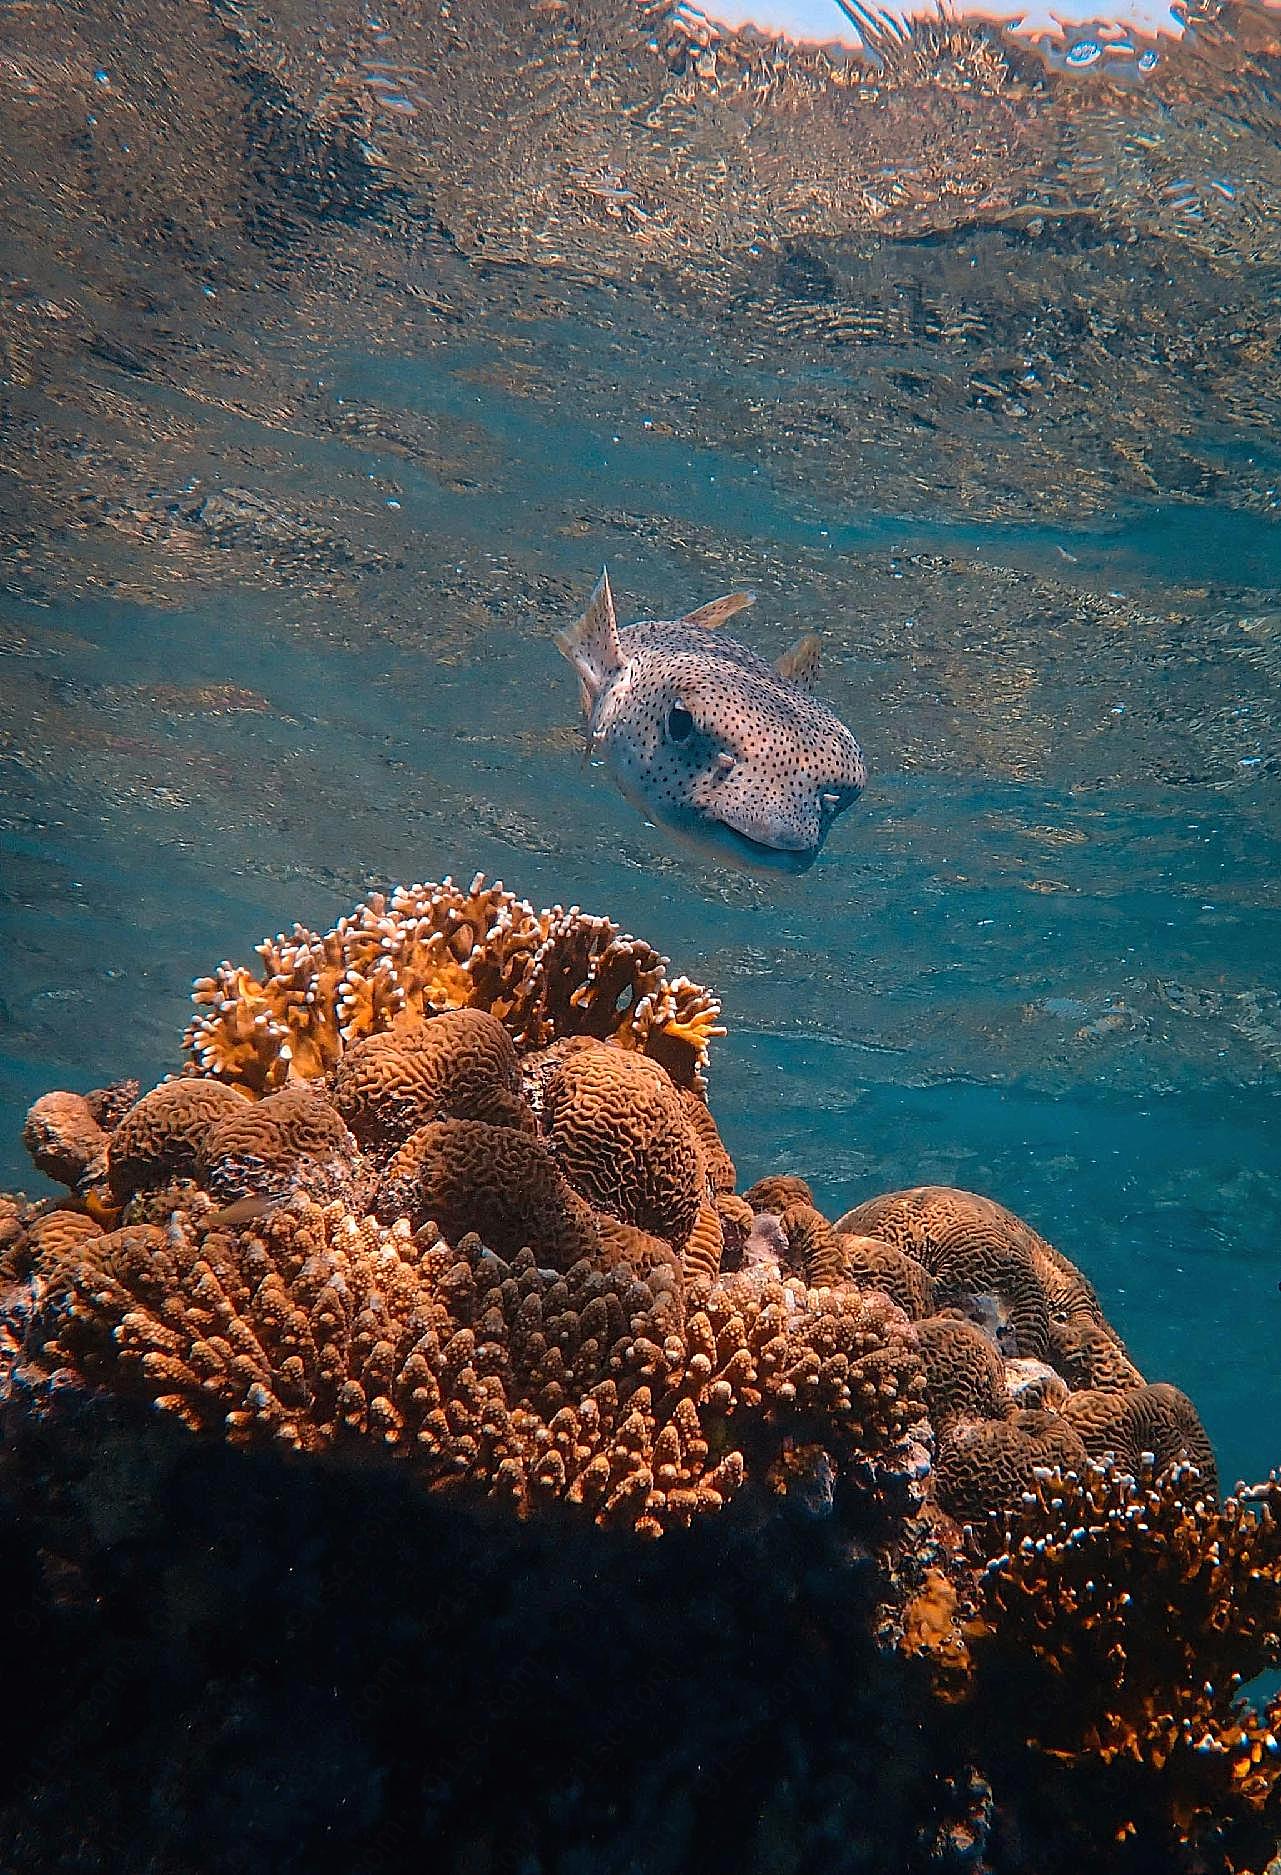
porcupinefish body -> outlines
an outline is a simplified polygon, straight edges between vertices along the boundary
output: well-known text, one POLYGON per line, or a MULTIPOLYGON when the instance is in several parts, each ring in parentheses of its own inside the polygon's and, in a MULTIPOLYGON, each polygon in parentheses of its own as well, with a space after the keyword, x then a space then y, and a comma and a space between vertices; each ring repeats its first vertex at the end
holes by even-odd
POLYGON ((818 663, 818 637, 805 637, 773 665, 715 628, 753 601, 752 593, 732 593, 673 621, 642 621, 620 630, 607 574, 603 572, 582 620, 555 640, 578 674, 589 749, 603 758, 621 791, 647 817, 725 860, 756 870, 804 871, 814 862, 837 816, 857 798, 867 781, 863 755, 850 730, 810 691, 818 663))

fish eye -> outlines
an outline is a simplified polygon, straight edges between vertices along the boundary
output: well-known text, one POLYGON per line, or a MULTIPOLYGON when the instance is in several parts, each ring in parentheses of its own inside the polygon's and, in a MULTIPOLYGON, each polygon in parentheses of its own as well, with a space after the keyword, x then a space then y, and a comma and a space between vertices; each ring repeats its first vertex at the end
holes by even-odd
POLYGON ((692 714, 681 705, 677 704, 670 709, 666 721, 666 732, 669 739, 675 742, 685 742, 693 732, 695 726, 692 714))

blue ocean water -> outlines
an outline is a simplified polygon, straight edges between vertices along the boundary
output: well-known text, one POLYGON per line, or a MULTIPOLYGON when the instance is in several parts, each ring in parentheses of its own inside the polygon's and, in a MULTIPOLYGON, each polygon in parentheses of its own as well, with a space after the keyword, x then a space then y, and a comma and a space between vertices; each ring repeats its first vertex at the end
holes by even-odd
POLYGON ((635 409, 592 419, 476 384, 466 347, 445 363, 335 353, 321 367, 332 395, 468 423, 501 469, 482 491, 456 487, 349 440, 299 449, 280 481, 303 507, 337 476, 396 481, 382 520, 401 531, 411 587, 383 612, 376 578, 344 609, 284 591, 203 591, 181 610, 117 599, 5 605, 3 627, 25 720, 9 737, 3 834, 2 1183, 33 1187, 15 1125, 25 1104, 50 1085, 88 1087, 125 1072, 152 1079, 175 1066, 191 978, 296 919, 324 929, 369 886, 484 870, 537 903, 578 902, 644 935, 723 996, 729 1036, 714 1051, 710 1097, 744 1184, 770 1170, 803 1172, 831 1216, 876 1191, 933 1181, 986 1191, 1024 1215, 1087 1270, 1144 1372, 1182 1385, 1200 1406, 1229 1480, 1275 1463, 1281 1415, 1277 1242, 1281 1229, 1281 925, 1276 751, 1264 708, 1281 659, 1281 525, 1207 504, 1137 505, 1072 529, 945 514, 935 500, 875 513, 833 497, 820 513, 738 455, 652 435, 635 409), (759 579, 764 596, 741 633, 770 656, 811 625, 826 639, 824 692, 865 741, 874 779, 809 876, 762 881, 691 858, 642 821, 582 757, 573 682, 549 640, 607 557, 627 617, 759 579), (564 524, 625 498, 627 513, 673 515, 733 543, 733 577, 697 576, 611 519, 564 524), (551 616, 512 592, 512 566, 523 552, 566 598, 551 616), (451 568, 488 594, 481 627, 431 584, 451 568))
POLYGON ((1145 48, 1116 32, 1080 86, 1021 44, 960 29, 870 44, 875 82, 755 42, 710 54, 689 8, 618 18, 593 53, 549 0, 519 22, 354 13, 344 28, 306 8, 214 10, 212 55, 142 16, 129 43, 89 8, 58 72, 30 44, 12 71, 19 113, 45 112, 11 179, 14 233, 0 238, 5 470, 31 506, 11 522, 0 612, 0 1184, 38 1188, 17 1139, 24 1106, 41 1091, 175 1068, 192 978, 296 920, 324 929, 369 887, 484 871, 537 903, 577 902, 645 936, 723 997, 728 1035, 714 1050, 710 1097, 745 1184, 771 1169, 804 1172, 830 1215, 877 1191, 933 1180, 984 1190, 1022 1213, 1089 1272, 1144 1372, 1184 1386, 1205 1416, 1227 1477, 1261 1474, 1281 1456, 1281 1131, 1281 455, 1277 452, 1274 18, 1205 6, 1145 48), (642 821, 584 759, 573 680, 550 637, 578 612, 606 561, 624 617, 671 616, 743 584, 761 596, 734 629, 770 658, 811 629, 824 640, 822 691, 865 744, 873 779, 808 876, 761 881, 690 856, 642 821), (528 34, 531 92, 508 106, 507 32, 528 34))

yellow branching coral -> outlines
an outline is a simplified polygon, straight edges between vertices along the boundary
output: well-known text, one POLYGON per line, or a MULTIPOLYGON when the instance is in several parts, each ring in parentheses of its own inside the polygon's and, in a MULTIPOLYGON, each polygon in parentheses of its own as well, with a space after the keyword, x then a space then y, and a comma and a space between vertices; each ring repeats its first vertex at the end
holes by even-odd
POLYGON ((197 1012, 184 1037, 196 1071, 262 1095, 294 1078, 313 1079, 333 1072, 346 1048, 364 1038, 410 1026, 439 1011, 473 1006, 497 1016, 523 1050, 540 1048, 563 1036, 583 1034, 653 1055, 679 1085, 696 1085, 712 1038, 722 1033, 717 999, 685 977, 667 978, 667 959, 605 919, 557 907, 542 913, 479 874, 465 891, 448 881, 373 894, 324 936, 301 927, 258 946, 259 973, 226 963, 194 985, 197 1012))

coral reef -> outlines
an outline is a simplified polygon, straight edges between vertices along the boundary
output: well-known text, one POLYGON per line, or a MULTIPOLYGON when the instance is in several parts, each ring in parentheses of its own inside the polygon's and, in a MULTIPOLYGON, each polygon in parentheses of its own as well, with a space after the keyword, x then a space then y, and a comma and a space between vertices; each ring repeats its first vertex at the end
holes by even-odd
MULTIPOLYGON (((849 1631, 861 1665, 833 1710, 844 1753, 877 1784, 861 1692, 887 1674, 914 1728, 915 1819, 893 1851, 851 1849, 843 1866, 1031 1872, 1106 1865, 1119 1845, 1138 1845, 1118 1869, 1262 1870, 1260 1847, 1281 1816, 1280 1710, 1265 1716, 1238 1700, 1240 1678, 1281 1661, 1281 1485, 1218 1500, 1213 1452, 1192 1402, 1172 1384, 1146 1381, 1115 1335, 1087 1278, 1046 1239, 989 1198, 928 1186, 872 1198, 834 1222, 796 1174, 765 1176, 743 1194, 700 1085, 715 1000, 675 978, 649 947, 578 911, 535 914, 480 882, 372 899, 328 937, 262 947, 268 974, 199 984, 194 1067, 155 1088, 44 1096, 24 1134, 37 1167, 62 1181, 67 1197, 0 1205, 5 1423, 43 1452, 75 1401, 205 1435, 191 1446, 353 1463, 379 1455, 421 1500, 492 1520, 477 1531, 554 1528, 577 1542, 643 1539, 676 1558, 664 1597, 683 1621, 684 1544, 780 1546, 782 1603, 800 1608, 819 1578, 841 1584, 803 1633, 849 1631), (1028 1850, 1037 1804, 1055 1804, 1054 1848, 1028 1850)), ((743 1866, 777 1865, 760 1843, 743 1866)))

